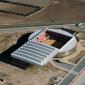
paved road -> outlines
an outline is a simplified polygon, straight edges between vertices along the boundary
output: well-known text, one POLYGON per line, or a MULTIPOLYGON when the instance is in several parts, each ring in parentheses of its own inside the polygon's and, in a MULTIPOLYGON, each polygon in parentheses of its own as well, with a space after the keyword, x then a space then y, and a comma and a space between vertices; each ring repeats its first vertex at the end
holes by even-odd
POLYGON ((0 31, 18 31, 16 30, 20 31, 25 30, 30 30, 28 31, 33 30, 31 31, 35 30, 33 31, 40 29, 47 28, 51 29, 49 28, 63 28, 75 31, 79 32, 83 32, 84 34, 85 30, 84 26, 85 28, 85 25, 82 25, 85 24, 85 23, 84 23, 83 22, 81 26, 74 26, 77 24, 68 24, 56 25, 57 24, 53 25, 49 25, 45 26, 47 25, 39 26, 33 26, 35 27, 27 25, 26 26, 24 25, 10 25, 12 26, 8 25, 0 26, 0 31), (82 26, 83 26, 83 27, 82 28, 82 26))
POLYGON ((55 62, 56 66, 64 70, 69 71, 73 68, 73 65, 69 64, 67 64, 63 63, 55 62))

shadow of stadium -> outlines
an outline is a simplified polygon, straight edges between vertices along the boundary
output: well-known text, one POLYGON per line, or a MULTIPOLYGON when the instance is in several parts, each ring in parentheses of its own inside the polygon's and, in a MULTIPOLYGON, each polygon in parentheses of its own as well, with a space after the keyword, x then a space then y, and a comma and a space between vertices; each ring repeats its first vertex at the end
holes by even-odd
POLYGON ((11 57, 11 53, 13 52, 21 46, 26 42, 28 41, 28 38, 29 36, 32 32, 25 34, 21 36, 18 40, 16 44, 13 45, 9 48, 0 54, 0 61, 1 61, 8 64, 18 67, 22 69, 25 69, 30 66, 30 64, 19 60, 11 57))

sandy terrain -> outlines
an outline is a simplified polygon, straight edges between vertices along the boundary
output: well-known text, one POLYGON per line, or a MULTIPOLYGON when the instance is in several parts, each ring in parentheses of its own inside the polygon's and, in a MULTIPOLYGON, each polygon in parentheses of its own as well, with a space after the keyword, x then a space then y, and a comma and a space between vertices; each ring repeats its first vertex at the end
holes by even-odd
POLYGON ((25 70, 15 67, 11 66, 13 65, 6 64, 2 62, 0 62, 0 78, 2 78, 7 82, 3 85, 48 85, 49 81, 49 79, 53 76, 59 74, 57 75, 62 75, 62 77, 64 77, 66 73, 66 72, 61 70, 57 68, 56 69, 53 67, 54 68, 50 67, 50 69, 47 65, 47 67, 40 67, 42 68, 30 65, 26 70, 25 70))
POLYGON ((24 14, 28 14, 34 11, 34 8, 26 6, 18 6, 14 4, 6 3, 1 3, 0 1, 0 10, 5 9, 3 10, 11 11, 17 13, 24 14), (8 8, 7 9, 7 7, 8 7, 8 8))
POLYGON ((7 33, 0 33, 0 53, 4 51, 17 42, 18 38, 24 33, 22 32, 9 33, 5 32, 7 33))
POLYGON ((81 22, 85 21, 84 18, 85 20, 85 15, 84 11, 85 7, 85 3, 82 3, 77 0, 59 0, 59 3, 54 3, 53 1, 55 0, 50 0, 50 5, 43 10, 29 17, 30 16, 26 17, 22 17, 8 14, 9 15, 1 13, 0 14, 0 25, 4 25, 17 24, 21 24, 19 23, 23 24, 27 24, 31 25, 29 24, 33 25, 38 24, 38 25, 43 24, 41 25, 48 23, 52 23, 50 24, 54 23, 52 24, 57 23, 57 24, 60 23, 65 23, 78 22, 83 21, 81 22))

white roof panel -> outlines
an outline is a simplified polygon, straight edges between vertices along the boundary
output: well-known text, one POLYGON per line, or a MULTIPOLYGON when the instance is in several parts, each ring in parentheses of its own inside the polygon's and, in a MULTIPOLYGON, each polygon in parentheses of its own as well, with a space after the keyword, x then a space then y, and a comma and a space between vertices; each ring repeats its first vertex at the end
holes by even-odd
POLYGON ((29 41, 27 42, 22 46, 14 52, 11 54, 11 56, 17 59, 30 63, 39 65, 43 66, 44 65, 58 53, 58 49, 57 49, 54 47, 42 44, 37 42, 29 41))

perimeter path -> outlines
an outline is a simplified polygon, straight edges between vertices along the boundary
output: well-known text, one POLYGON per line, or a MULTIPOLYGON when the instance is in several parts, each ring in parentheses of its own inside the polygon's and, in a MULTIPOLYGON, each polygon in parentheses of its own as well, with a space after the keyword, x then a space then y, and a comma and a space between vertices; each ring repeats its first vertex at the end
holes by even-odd
POLYGON ((85 66, 85 54, 84 57, 75 65, 74 66, 64 78, 61 82, 60 85, 69 85, 72 81, 80 72, 85 66))
POLYGON ((35 31, 39 29, 50 28, 48 29, 55 28, 62 28, 71 30, 75 31, 80 32, 80 31, 85 32, 85 28, 83 27, 85 27, 85 23, 79 23, 79 26, 76 26, 76 24, 65 24, 59 25, 55 25, 41 26, 30 27, 28 26, 29 27, 25 26, 16 27, 18 26, 14 27, 16 26, 12 27, 14 26, 9 27, 11 26, 7 26, 3 27, 5 26, 0 26, 0 32, 7 32, 7 31, 11 32, 18 31, 23 31, 23 30, 27 31, 25 30, 30 31, 35 31))

